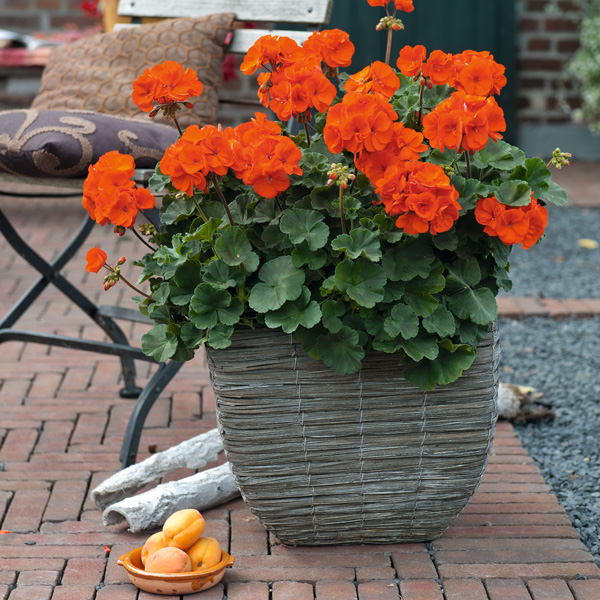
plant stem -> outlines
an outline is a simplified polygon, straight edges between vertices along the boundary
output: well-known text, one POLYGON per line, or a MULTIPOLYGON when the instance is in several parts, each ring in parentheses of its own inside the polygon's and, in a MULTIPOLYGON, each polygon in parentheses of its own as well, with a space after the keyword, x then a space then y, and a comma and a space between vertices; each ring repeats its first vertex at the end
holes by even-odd
POLYGON ((180 136, 184 135, 183 134, 183 132, 181 128, 175 115, 174 116, 173 114, 172 119, 178 131, 180 136))
POLYGON ((308 148, 310 148, 311 144, 311 140, 309 128, 307 122, 304 122, 304 126, 306 137, 308 148))
POLYGON ((197 200, 193 195, 192 199, 201 217, 205 223, 208 223, 208 219, 197 200))
POLYGON ((388 65, 390 60, 392 43, 392 37, 393 31, 390 27, 387 32, 387 43, 386 47, 385 64, 388 65))
MULTIPOLYGON (((148 299, 153 300, 153 298, 136 287, 132 284, 119 272, 119 280, 121 280, 130 288, 137 293, 148 299)), ((103 266, 112 273, 114 273, 115 269, 106 264, 103 266)))
POLYGON ((469 151, 463 150, 465 157, 466 164, 467 178, 471 179, 471 166, 470 155, 469 151))
POLYGON ((134 226, 131 226, 131 230, 138 239, 153 252, 155 252, 157 248, 155 248, 148 243, 139 233, 135 228, 134 226))
POLYGON ((422 123, 423 108, 424 90, 425 86, 424 81, 422 84, 421 82, 421 87, 419 97, 419 107, 418 122, 418 126, 420 127, 422 123))
POLYGON ((344 216, 344 212, 343 195, 344 191, 341 185, 340 184, 339 191, 339 202, 340 218, 342 231, 345 235, 347 232, 344 216))
POLYGON ((225 210, 228 217, 229 222, 231 226, 234 226, 235 224, 226 200, 220 187, 217 181, 214 178, 212 181, 214 187, 225 210))

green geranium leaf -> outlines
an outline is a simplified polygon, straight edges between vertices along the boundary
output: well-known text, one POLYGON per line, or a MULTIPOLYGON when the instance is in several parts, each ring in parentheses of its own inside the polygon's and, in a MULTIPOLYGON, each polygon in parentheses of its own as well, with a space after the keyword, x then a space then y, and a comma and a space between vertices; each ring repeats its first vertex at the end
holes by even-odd
POLYGON ((378 237, 375 233, 362 227, 353 230, 349 234, 343 234, 339 235, 332 241, 331 246, 333 250, 343 251, 349 259, 355 259, 361 256, 373 262, 378 262, 382 256, 378 237))
POLYGON ((281 327, 284 332, 289 333, 293 333, 300 325, 309 330, 321 321, 321 310, 316 302, 311 300, 308 288, 303 287, 301 295, 295 300, 286 301, 282 307, 274 311, 267 312, 265 316, 265 323, 267 327, 274 328, 281 327))
POLYGON ((229 325, 236 324, 243 311, 243 304, 236 298, 232 298, 231 294, 225 290, 215 288, 207 283, 201 283, 195 288, 193 297, 190 302, 189 318, 199 329, 205 329, 213 327, 219 322, 229 325))
POLYGON ((405 340, 413 338, 418 334, 419 328, 419 320, 417 316, 410 307, 404 304, 397 304, 391 309, 390 316, 385 319, 385 331, 390 337, 395 338, 399 335, 405 340))
POLYGON ((341 374, 345 374, 357 372, 361 366, 361 362, 364 357, 364 349, 360 346, 358 333, 354 330, 348 327, 344 326, 336 334, 320 335, 317 339, 317 348, 322 361, 336 373, 341 374))
POLYGON ((423 318, 422 323, 425 330, 430 333, 436 334, 442 338, 453 336, 456 330, 456 324, 455 319, 451 312, 445 307, 443 305, 439 305, 431 315, 423 318))
POLYGON ((528 184, 523 181, 511 180, 503 183, 497 188, 494 195, 502 204, 513 206, 526 206, 530 204, 532 191, 528 184))
POLYGON ((444 265, 438 264, 426 278, 416 277, 405 284, 405 298, 407 303, 418 316, 425 317, 431 314, 437 308, 439 301, 433 295, 444 289, 445 283, 445 279, 442 274, 444 265))
POLYGON ((258 268, 259 262, 259 257, 253 250, 243 231, 239 227, 235 226, 224 230, 215 243, 215 249, 220 258, 227 264, 231 266, 235 266, 242 265, 248 274, 253 272, 258 268))
POLYGON ((169 296, 169 284, 166 282, 162 282, 157 288, 152 291, 152 297, 156 305, 161 305, 165 304, 168 300, 169 296))
POLYGON ((206 341, 206 330, 199 330, 193 323, 187 322, 182 325, 180 335, 183 342, 188 348, 194 349, 198 347, 206 341))
POLYGON ((466 179, 460 176, 456 175, 451 178, 452 185, 456 188, 460 195, 458 200, 463 210, 469 210, 475 208, 478 199, 487 196, 488 190, 487 186, 483 184, 477 179, 466 179))
POLYGON ((177 349, 178 343, 176 335, 169 330, 167 324, 160 324, 155 326, 141 336, 141 346, 143 351, 146 355, 150 356, 159 362, 164 362, 173 356, 177 349))
POLYGON ((185 239, 189 240, 212 241, 215 233, 219 228, 222 223, 222 220, 212 217, 206 223, 202 222, 202 226, 186 236, 185 239))
POLYGON ((294 332, 294 337, 301 345, 306 354, 315 360, 320 360, 320 355, 317 346, 317 339, 320 334, 326 334, 326 331, 318 325, 310 329, 306 329, 301 326, 294 332))
POLYGON ((235 223, 245 225, 254 222, 255 218, 255 212, 254 207, 257 201, 255 196, 248 194, 240 194, 229 205, 231 214, 235 223))
POLYGON ((161 214, 161 222, 166 225, 172 224, 189 217, 195 212, 195 206, 192 200, 187 197, 181 197, 173 200, 161 214))
POLYGON ((160 171, 158 164, 157 165, 155 173, 153 173, 148 181, 148 186, 158 193, 162 192, 167 186, 170 182, 170 176, 162 174, 160 171))
POLYGON ((434 164, 445 166, 451 165, 457 162, 458 155, 456 150, 451 150, 447 149, 443 152, 435 148, 430 154, 428 161, 434 164))
POLYGON ((403 372, 404 377, 409 381, 421 389, 426 391, 434 389, 436 384, 443 385, 449 384, 459 378, 465 370, 471 366, 475 356, 475 349, 466 345, 453 346, 448 340, 440 344, 441 348, 438 357, 434 360, 429 360, 425 359, 418 364, 406 368, 403 372))
POLYGON ((280 225, 281 231, 289 236, 290 241, 294 244, 299 244, 303 242, 307 242, 309 249, 313 251, 323 247, 327 242, 329 234, 329 227, 323 222, 324 215, 314 210, 308 210, 300 208, 286 209, 281 216, 280 225))
POLYGON ((384 288, 386 281, 386 275, 384 269, 379 265, 368 261, 364 259, 359 259, 355 261, 346 260, 338 264, 335 271, 335 285, 342 293, 346 293, 349 297, 360 305, 370 309, 378 302, 384 298, 384 288))
POLYGON ((243 283, 243 276, 238 269, 227 264, 222 259, 217 259, 210 262, 204 269, 202 278, 204 282, 209 284, 214 287, 220 289, 226 289, 232 287, 237 287, 243 283))
POLYGON ((480 325, 485 325, 495 320, 498 315, 498 310, 495 296, 489 288, 478 288, 476 289, 468 288, 448 296, 447 299, 448 306, 454 315, 460 319, 470 319, 474 322, 480 325))
POLYGON ((428 276, 430 272, 432 263, 435 257, 429 240, 423 237, 419 237, 414 241, 398 245, 392 248, 385 253, 382 260, 382 264, 390 281, 408 281, 418 276, 423 278, 428 276))
POLYGON ((491 167, 497 170, 502 170, 507 171, 515 169, 518 165, 523 165, 525 160, 525 154, 519 149, 505 142, 501 141, 494 142, 491 138, 485 148, 475 153, 473 158, 472 165, 480 169, 484 169, 491 167))
POLYGON ((231 344, 231 337, 234 331, 234 327, 220 323, 209 330, 207 342, 209 346, 215 349, 223 349, 229 347, 231 344))
POLYGON ((500 239, 496 237, 491 237, 490 241, 492 249, 492 255, 497 265, 501 268, 506 268, 508 264, 509 258, 512 250, 512 246, 506 245, 500 241, 500 239))
POLYGON ((322 314, 322 323, 325 328, 332 333, 338 333, 342 327, 343 324, 340 318, 344 315, 346 310, 344 304, 341 300, 336 301, 334 300, 328 300, 321 306, 322 314))
POLYGON ((446 287, 448 291, 453 291, 465 289, 477 285, 481 280, 481 272, 479 264, 475 258, 470 257, 467 259, 459 260, 454 262, 448 269, 449 273, 446 282, 446 287))
POLYGON ((322 249, 315 251, 310 250, 307 244, 303 243, 295 247, 292 253, 292 262, 295 267, 299 268, 305 265, 307 265, 310 270, 317 270, 324 266, 327 260, 327 253, 322 249))
POLYGON ((249 304, 251 308, 261 313, 276 310, 289 300, 295 300, 300 296, 305 277, 304 272, 294 267, 290 256, 281 256, 264 264, 257 275, 262 282, 254 285, 249 297, 249 304))
POLYGON ((421 331, 418 335, 408 340, 402 340, 402 347, 406 353, 413 361, 418 362, 425 358, 432 360, 438 356, 439 352, 439 347, 437 342, 437 338, 421 331))
POLYGON ((196 287, 201 269, 200 262, 195 260, 189 260, 179 267, 170 282, 169 289, 170 302, 177 306, 184 306, 188 304, 196 287))
POLYGON ((435 235, 432 239, 434 246, 440 250, 445 250, 454 251, 458 248, 459 242, 459 238, 455 230, 453 228, 452 230, 435 235))
POLYGON ((545 162, 540 157, 526 159, 524 165, 516 168, 510 179, 520 180, 527 182, 534 192, 535 196, 538 197, 548 190, 550 185, 552 176, 550 171, 546 166, 545 162))
POLYGON ((545 192, 542 195, 543 200, 555 205, 560 206, 564 205, 568 200, 566 191, 553 181, 551 181, 549 185, 549 189, 545 192))

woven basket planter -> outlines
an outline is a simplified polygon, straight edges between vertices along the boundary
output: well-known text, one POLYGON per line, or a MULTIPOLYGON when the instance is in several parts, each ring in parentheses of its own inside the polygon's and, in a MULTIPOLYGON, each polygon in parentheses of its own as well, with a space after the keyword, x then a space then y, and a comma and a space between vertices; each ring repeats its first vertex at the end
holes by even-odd
POLYGON ((499 349, 497 330, 495 326, 479 346, 473 367, 454 383, 425 393, 401 378, 395 356, 375 351, 367 356, 359 373, 341 376, 307 356, 292 336, 274 330, 236 331, 232 346, 224 350, 208 350, 208 360, 217 407, 218 425, 235 480, 248 507, 283 544, 294 545, 415 542, 435 539, 453 522, 478 487, 486 465, 495 429, 499 349))

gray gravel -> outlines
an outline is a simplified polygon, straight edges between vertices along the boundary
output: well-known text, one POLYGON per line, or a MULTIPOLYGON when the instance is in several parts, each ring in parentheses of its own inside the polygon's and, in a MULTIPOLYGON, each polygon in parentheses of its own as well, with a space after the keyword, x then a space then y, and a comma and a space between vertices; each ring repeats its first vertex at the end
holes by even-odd
MULTIPOLYGON (((569 319, 559 322, 548 318, 500 319, 502 381, 531 387, 544 394, 542 401, 551 405, 557 416, 556 420, 515 426, 518 435, 568 514, 596 561, 600 566, 600 316, 592 319, 569 319)), ((590 250, 579 246, 579 239, 588 238, 600 242, 600 209, 551 208, 547 236, 537 247, 526 251, 518 249, 511 254, 511 276, 515 284, 511 296, 541 296, 560 299, 593 297, 600 298, 600 249, 590 250)))
POLYGON ((596 249, 587 249, 579 246, 579 240, 584 238, 600 242, 600 209, 583 209, 572 207, 561 207, 549 206, 549 220, 544 239, 537 245, 527 251, 518 246, 512 251, 510 262, 511 266, 510 273, 514 285, 510 295, 517 296, 543 296, 556 299, 600 297, 600 246, 596 249))

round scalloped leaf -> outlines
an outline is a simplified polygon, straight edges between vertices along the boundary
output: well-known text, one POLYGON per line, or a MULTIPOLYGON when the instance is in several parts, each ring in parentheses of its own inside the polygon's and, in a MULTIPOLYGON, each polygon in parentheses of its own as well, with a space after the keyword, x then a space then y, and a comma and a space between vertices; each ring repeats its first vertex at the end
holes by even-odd
POLYGON ((141 336, 141 346, 143 351, 146 355, 150 356, 159 362, 164 362, 173 356, 177 350, 178 342, 176 335, 169 330, 167 324, 160 324, 153 327, 141 336))
POLYGON ((393 339, 400 335, 403 339, 408 340, 415 337, 419 331, 419 320, 411 308, 405 304, 396 304, 392 309, 389 316, 385 320, 384 325, 386 333, 393 339))
POLYGON ((207 283, 201 283, 195 288, 193 297, 190 302, 189 319, 200 329, 205 329, 213 327, 218 323, 221 311, 225 312, 232 303, 232 296, 228 291, 215 288, 207 283))
POLYGON ((335 285, 342 293, 346 293, 349 297, 360 305, 367 308, 372 308, 375 304, 383 299, 385 294, 384 287, 387 279, 384 269, 379 265, 363 259, 359 259, 355 261, 346 260, 338 264, 335 271, 335 285))
POLYGON ((364 349, 359 343, 359 336, 356 331, 348 327, 343 326, 338 333, 319 336, 317 340, 317 347, 322 361, 336 373, 341 374, 347 374, 356 372, 360 369, 362 360, 364 357, 364 349))
POLYGON ((236 287, 243 283, 243 277, 239 270, 227 264, 222 259, 217 259, 212 261, 204 268, 203 281, 216 288, 223 289, 231 287, 236 287))
POLYGON ((270 328, 276 328, 280 327, 285 333, 293 333, 300 326, 309 329, 321 321, 321 310, 316 302, 310 299, 310 291, 304 286, 301 295, 295 300, 288 301, 280 308, 274 311, 267 312, 265 316, 265 324, 270 328))
POLYGON ((329 236, 329 227, 323 221, 324 215, 314 210, 298 208, 286 209, 281 216, 280 225, 281 231, 289 236, 290 241, 296 245, 306 241, 310 250, 315 251, 325 246, 329 236))
POLYGON ((248 300, 250 307, 260 313, 277 310, 287 301, 297 299, 301 294, 305 276, 303 271, 294 267, 290 256, 280 256, 264 264, 257 275, 261 281, 253 286, 248 300))
POLYGON ((248 274, 253 272, 258 268, 259 262, 259 257, 252 249, 251 245, 244 233, 239 227, 234 226, 225 229, 215 243, 215 249, 220 258, 226 263, 231 266, 235 266, 242 265, 248 274))
POLYGON ((348 234, 340 234, 332 241, 331 246, 333 250, 343 251, 349 259, 355 259, 361 256, 373 262, 379 262, 382 256, 381 252, 379 239, 375 233, 365 228, 361 227, 353 230, 348 234))

